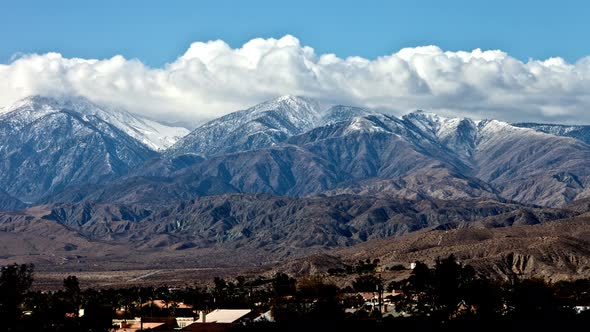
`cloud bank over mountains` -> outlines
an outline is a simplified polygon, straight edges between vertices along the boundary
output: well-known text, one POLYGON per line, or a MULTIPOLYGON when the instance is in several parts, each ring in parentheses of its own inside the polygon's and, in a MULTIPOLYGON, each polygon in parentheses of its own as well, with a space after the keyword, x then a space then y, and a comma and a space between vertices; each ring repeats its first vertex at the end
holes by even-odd
POLYGON ((389 110, 397 114, 417 109, 424 109, 448 115, 481 118, 496 118, 508 121, 533 121, 590 123, 590 55, 572 64, 558 58, 523 62, 499 50, 485 51, 481 50, 450 52, 435 46, 404 48, 395 53, 371 60, 359 57, 340 58, 333 54, 316 54, 312 47, 302 45, 298 38, 288 35, 278 39, 253 39, 239 48, 233 48, 223 41, 194 42, 180 58, 162 68, 150 68, 137 59, 129 59, 119 56, 101 60, 93 59, 65 58, 57 53, 22 55, 8 64, 0 64, 0 106, 5 106, 21 98, 34 94, 51 95, 81 95, 100 103, 110 103, 160 120, 198 122, 222 115, 284 94, 301 95, 319 99, 327 103, 341 103, 389 110))

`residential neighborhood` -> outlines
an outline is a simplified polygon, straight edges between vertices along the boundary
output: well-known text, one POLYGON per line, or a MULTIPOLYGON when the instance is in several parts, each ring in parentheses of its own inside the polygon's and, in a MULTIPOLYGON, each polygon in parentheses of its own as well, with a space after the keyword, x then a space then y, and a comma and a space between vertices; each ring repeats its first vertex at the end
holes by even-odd
POLYGON ((387 282, 378 261, 362 261, 338 271, 297 279, 283 273, 277 273, 271 277, 259 276, 230 279, 214 278, 213 283, 198 287, 135 287, 115 289, 82 289, 75 275, 66 278, 62 289, 55 291, 33 291, 29 289, 32 282, 32 267, 16 264, 3 267, 0 282, 0 312, 9 331, 149 331, 297 331, 333 327, 346 331, 361 331, 366 329, 385 330, 392 327, 472 329, 490 324, 500 327, 542 324, 546 327, 555 324, 570 326, 588 323, 590 316, 590 279, 552 283, 537 279, 492 280, 477 276, 476 269, 462 263, 452 256, 437 260, 433 267, 417 261, 407 268, 408 278, 387 282))

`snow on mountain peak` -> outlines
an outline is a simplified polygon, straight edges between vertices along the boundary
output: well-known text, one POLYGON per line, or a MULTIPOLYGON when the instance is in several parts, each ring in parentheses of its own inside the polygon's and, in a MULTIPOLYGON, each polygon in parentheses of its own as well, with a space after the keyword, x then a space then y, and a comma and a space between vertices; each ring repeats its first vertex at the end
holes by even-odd
POLYGON ((577 139, 587 144, 590 144, 590 125, 567 125, 557 124, 535 123, 527 122, 529 123, 517 123, 512 125, 521 128, 528 128, 534 130, 538 132, 544 133, 556 136, 568 137, 577 139))
POLYGON ((407 116, 412 117, 424 119, 426 119, 432 122, 437 122, 446 120, 448 118, 446 118, 435 113, 419 109, 414 111, 407 114, 407 116))
POLYGON ((319 118, 319 114, 321 110, 321 104, 317 101, 309 98, 289 95, 285 95, 262 103, 251 108, 253 110, 252 114, 258 114, 271 111, 275 112, 291 121, 295 124, 301 124, 306 127, 312 126, 309 129, 313 128, 319 118))
POLYGON ((415 126, 423 132, 428 134, 432 137, 438 139, 444 139, 449 136, 455 135, 460 129, 460 127, 473 124, 472 119, 462 118, 448 118, 429 112, 421 110, 417 110, 402 117, 404 120, 409 122, 415 126))
POLYGON ((374 121, 366 117, 355 117, 349 123, 345 130, 345 134, 356 132, 376 133, 377 132, 387 132, 389 131, 379 125, 374 121))
POLYGON ((288 137, 310 130, 318 126, 321 121, 321 106, 319 102, 309 98, 289 95, 285 95, 259 104, 244 110, 237 111, 212 120, 195 129, 171 148, 169 152, 171 155, 190 154, 195 154, 203 156, 211 156, 231 152, 256 149, 267 146, 271 146, 284 140, 288 137))
POLYGON ((504 133, 511 132, 526 132, 535 133, 535 131, 531 129, 526 128, 522 128, 514 126, 506 122, 501 121, 492 119, 487 119, 485 120, 477 121, 476 123, 480 131, 480 132, 493 133, 506 132, 504 133))
POLYGON ((270 101, 273 102, 279 102, 298 103, 314 103, 315 101, 310 98, 305 97, 301 96, 289 95, 285 95, 277 97, 273 100, 270 101))
POLYGON ((5 113, 1 116, 12 116, 17 124, 33 121, 49 113, 67 111, 72 111, 85 116, 95 116, 108 123, 116 127, 156 152, 165 149, 172 145, 180 138, 188 134, 189 130, 185 128, 168 126, 160 123, 120 109, 112 107, 99 105, 83 97, 77 96, 45 97, 47 96, 31 96, 20 100, 5 109, 5 113))

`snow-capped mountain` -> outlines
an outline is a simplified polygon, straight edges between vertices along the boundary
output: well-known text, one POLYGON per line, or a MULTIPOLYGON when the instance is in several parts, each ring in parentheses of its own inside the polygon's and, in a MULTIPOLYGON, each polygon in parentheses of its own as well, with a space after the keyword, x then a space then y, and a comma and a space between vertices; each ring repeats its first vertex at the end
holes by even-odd
POLYGON ((329 108, 321 113, 320 121, 316 125, 316 127, 337 123, 338 122, 347 121, 357 117, 361 117, 371 115, 380 114, 372 110, 358 107, 347 106, 341 105, 336 105, 329 108))
POLYGON ((292 196, 347 194, 391 195, 406 198, 433 197, 439 199, 487 198, 504 199, 550 206, 560 206, 574 199, 590 195, 590 146, 573 139, 554 136, 495 120, 474 120, 466 118, 447 118, 420 111, 397 117, 345 106, 337 106, 326 109, 311 107, 308 98, 284 97, 212 121, 192 133, 172 148, 173 155, 164 154, 164 161, 197 154, 207 158, 198 158, 186 163, 171 163, 175 166, 159 171, 160 164, 152 164, 149 172, 132 177, 97 191, 61 196, 66 200, 82 195, 92 200, 113 200, 126 203, 147 200, 153 201, 155 197, 168 201, 191 198, 195 195, 212 195, 228 193, 263 193, 292 196), (251 140, 264 134, 267 140, 251 140), (155 176, 164 177, 166 181, 158 181, 155 176))
POLYGON ((494 120, 475 120, 467 118, 447 118, 420 110, 398 117, 351 106, 322 106, 319 102, 304 97, 284 96, 208 122, 181 139, 156 159, 144 162, 158 154, 147 146, 146 140, 156 145, 143 130, 148 126, 160 133, 167 131, 129 113, 96 106, 85 99, 71 98, 66 100, 37 97, 25 99, 0 116, 0 189, 10 196, 25 201, 52 200, 47 196, 63 192, 58 200, 115 200, 125 202, 189 199, 195 195, 207 195, 237 192, 303 196, 317 194, 356 193, 387 194, 405 198, 432 197, 443 199, 490 197, 557 207, 577 198, 590 196, 590 146, 570 138, 560 137, 494 120))
POLYGON ((541 132, 558 136, 569 137, 577 139, 582 141, 590 145, 590 125, 570 125, 550 124, 528 123, 517 123, 513 125, 518 127, 534 129, 535 130, 541 132))
POLYGON ((189 133, 188 129, 181 127, 176 127, 168 126, 126 111, 112 107, 98 105, 83 97, 54 97, 32 96, 21 100, 3 110, 3 114, 18 111, 20 117, 26 122, 44 116, 49 113, 61 111, 67 111, 79 113, 83 116, 94 116, 116 127, 154 151, 161 151, 171 146, 180 138, 189 133))
POLYGON ((421 131, 428 134, 435 132, 437 134, 431 136, 445 148, 464 162, 468 169, 462 170, 463 174, 475 177, 489 184, 504 198, 522 202, 553 206, 559 206, 577 198, 587 197, 590 193, 589 185, 590 181, 590 148, 582 142, 565 137, 559 137, 536 130, 514 126, 498 120, 487 120, 475 121, 468 119, 447 119, 430 114, 426 115, 422 112, 407 115, 404 119, 419 118, 418 127, 422 126, 421 131))
POLYGON ((315 127, 319 120, 319 113, 320 103, 306 98, 285 96, 255 106, 245 110, 232 113, 213 120, 202 125, 180 140, 168 150, 169 155, 194 154, 205 157, 240 151, 251 150, 274 145, 291 136, 302 133, 315 127))
POLYGON ((438 142, 455 153, 461 160, 468 161, 472 158, 474 153, 478 135, 478 123, 469 118, 447 118, 419 110, 406 115, 402 118, 408 127, 420 132, 425 136, 438 142))
MULTIPOLYGON (((415 244, 407 252, 415 256, 414 248, 425 249, 432 258, 432 248, 448 253, 448 234, 456 234, 456 244, 476 253, 479 258, 501 257, 502 262, 515 253, 511 231, 501 232, 496 239, 489 228, 519 225, 518 233, 533 230, 523 226, 553 221, 540 233, 532 234, 527 244, 542 256, 563 249, 555 263, 570 267, 572 261, 583 261, 588 252, 580 253, 587 243, 567 232, 558 243, 552 233, 562 221, 574 226, 583 224, 590 194, 590 145, 569 137, 585 128, 538 125, 511 125, 502 121, 444 117, 419 110, 399 117, 350 106, 325 107, 309 98, 286 96, 208 122, 175 144, 162 154, 153 150, 165 148, 177 131, 125 112, 97 106, 82 98, 57 99, 34 97, 19 102, 0 115, 0 210, 19 210, 31 205, 44 205, 0 214, 0 230, 8 257, 22 258, 22 239, 27 239, 37 260, 63 264, 64 257, 85 257, 71 264, 82 267, 93 254, 101 257, 95 261, 108 267, 113 256, 104 257, 104 243, 117 244, 112 251, 136 265, 138 252, 154 254, 156 265, 180 252, 179 262, 207 247, 203 257, 210 257, 212 245, 221 258, 237 253, 259 257, 270 253, 279 258, 302 253, 307 247, 314 252, 407 233, 428 227, 432 228, 407 240, 415 244), (496 250, 499 236, 509 249, 496 250), (547 244, 539 252, 535 242, 547 244), (417 241, 430 235, 429 243, 417 241)), ((384 241, 367 248, 382 248, 384 241)), ((575 234, 585 231, 573 226, 575 234)))
POLYGON ((518 127, 505 122, 494 120, 475 120, 468 118, 448 118, 420 110, 404 115, 402 119, 408 128, 421 133, 421 135, 437 142, 454 154, 465 163, 473 164, 478 153, 496 145, 500 145, 505 141, 515 136, 524 138, 533 136, 538 137, 544 137, 539 133, 531 129, 518 127))
POLYGON ((6 113, 0 115, 0 188, 13 197, 27 203, 34 202, 43 197, 60 191, 70 186, 101 183, 125 174, 131 169, 154 157, 159 154, 118 127, 123 123, 112 123, 107 120, 122 120, 126 113, 111 113, 95 107, 83 99, 59 100, 41 97, 33 97, 22 100, 8 109, 6 113))
POLYGON ((168 155, 195 154, 204 157, 209 157, 229 153, 259 149, 276 145, 295 135, 301 134, 319 126, 340 121, 348 120, 356 116, 360 116, 375 113, 361 108, 345 106, 334 106, 326 109, 319 102, 309 98, 293 96, 283 96, 260 104, 245 110, 235 112, 210 121, 199 127, 183 138, 168 151, 168 155))

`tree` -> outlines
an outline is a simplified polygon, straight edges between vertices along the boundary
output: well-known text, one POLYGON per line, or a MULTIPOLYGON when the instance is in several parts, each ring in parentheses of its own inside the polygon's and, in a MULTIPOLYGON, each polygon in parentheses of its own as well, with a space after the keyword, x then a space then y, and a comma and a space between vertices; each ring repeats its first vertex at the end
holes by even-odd
POLYGON ((63 283, 64 291, 68 294, 78 294, 80 293, 80 289, 79 282, 76 276, 69 276, 64 279, 63 283))
POLYGON ((318 276, 312 277, 300 280, 297 286, 297 296, 301 299, 306 300, 311 302, 315 301, 328 299, 336 297, 338 293, 339 289, 337 286, 331 283, 326 283, 322 278, 318 276))
POLYGON ((112 319, 114 312, 112 306, 107 303, 103 303, 99 300, 92 300, 87 303, 85 310, 85 315, 81 319, 82 326, 84 331, 102 332, 106 332, 112 330, 112 319))
POLYGON ((274 277, 272 281, 272 286, 276 297, 282 297, 295 294, 296 288, 296 279, 290 277, 286 274, 282 273, 277 273, 274 277))
POLYGON ((79 282, 76 276, 69 276, 64 279, 63 283, 64 291, 64 300, 66 309, 68 313, 73 313, 76 318, 78 315, 78 311, 80 308, 81 298, 79 282))
MULTIPOLYGON (((339 296, 339 288, 335 285, 331 283, 327 283, 320 277, 313 277, 300 280, 297 284, 295 297, 291 299, 278 299, 273 308, 273 316, 277 322, 319 322, 334 321, 340 319, 343 315, 343 311, 340 304, 339 296)), ((284 275, 280 279, 285 280, 284 275)), ((292 279, 289 278, 289 285, 292 279)))
POLYGON ((460 264, 452 254, 448 258, 442 259, 437 259, 433 269, 429 269, 425 264, 418 262, 410 277, 399 285, 404 294, 398 304, 399 309, 403 310, 415 316, 431 317, 439 321, 445 321, 464 312, 470 312, 472 305, 469 301, 470 298, 469 293, 472 289, 472 285, 475 280, 475 271, 471 266, 460 264))
POLYGON ((32 264, 30 265, 24 264, 20 265, 16 264, 5 266, 0 269, 0 321, 10 326, 21 316, 21 309, 20 307, 24 300, 25 296, 32 284, 33 280, 33 272, 34 268, 32 264))
POLYGON ((437 259, 434 270, 434 287, 435 293, 433 305, 435 309, 442 317, 442 319, 446 319, 452 315, 457 314, 461 306, 464 311, 470 305, 466 301, 470 284, 474 281, 475 275, 475 271, 470 265, 463 265, 458 262, 453 254, 444 259, 437 259))
POLYGON ((416 265, 409 278, 401 282, 395 287, 402 290, 402 295, 397 304, 398 310, 407 312, 415 316, 430 316, 431 304, 433 301, 433 293, 432 272, 427 265, 421 262, 416 262, 416 265))
POLYGON ((374 275, 366 274, 368 275, 362 275, 357 277, 352 283, 354 290, 358 292, 376 292, 381 290, 383 281, 378 277, 374 275))
POLYGON ((497 320, 502 315, 504 302, 501 284, 495 281, 483 279, 478 279, 466 286, 465 297, 465 301, 472 309, 472 313, 476 315, 480 320, 491 321, 497 320))
POLYGON ((506 298, 508 307, 512 315, 519 319, 524 319, 536 317, 551 317, 557 315, 561 307, 556 295, 556 293, 553 285, 548 284, 544 281, 540 279, 527 279, 525 280, 516 282, 513 286, 509 287, 506 298))

